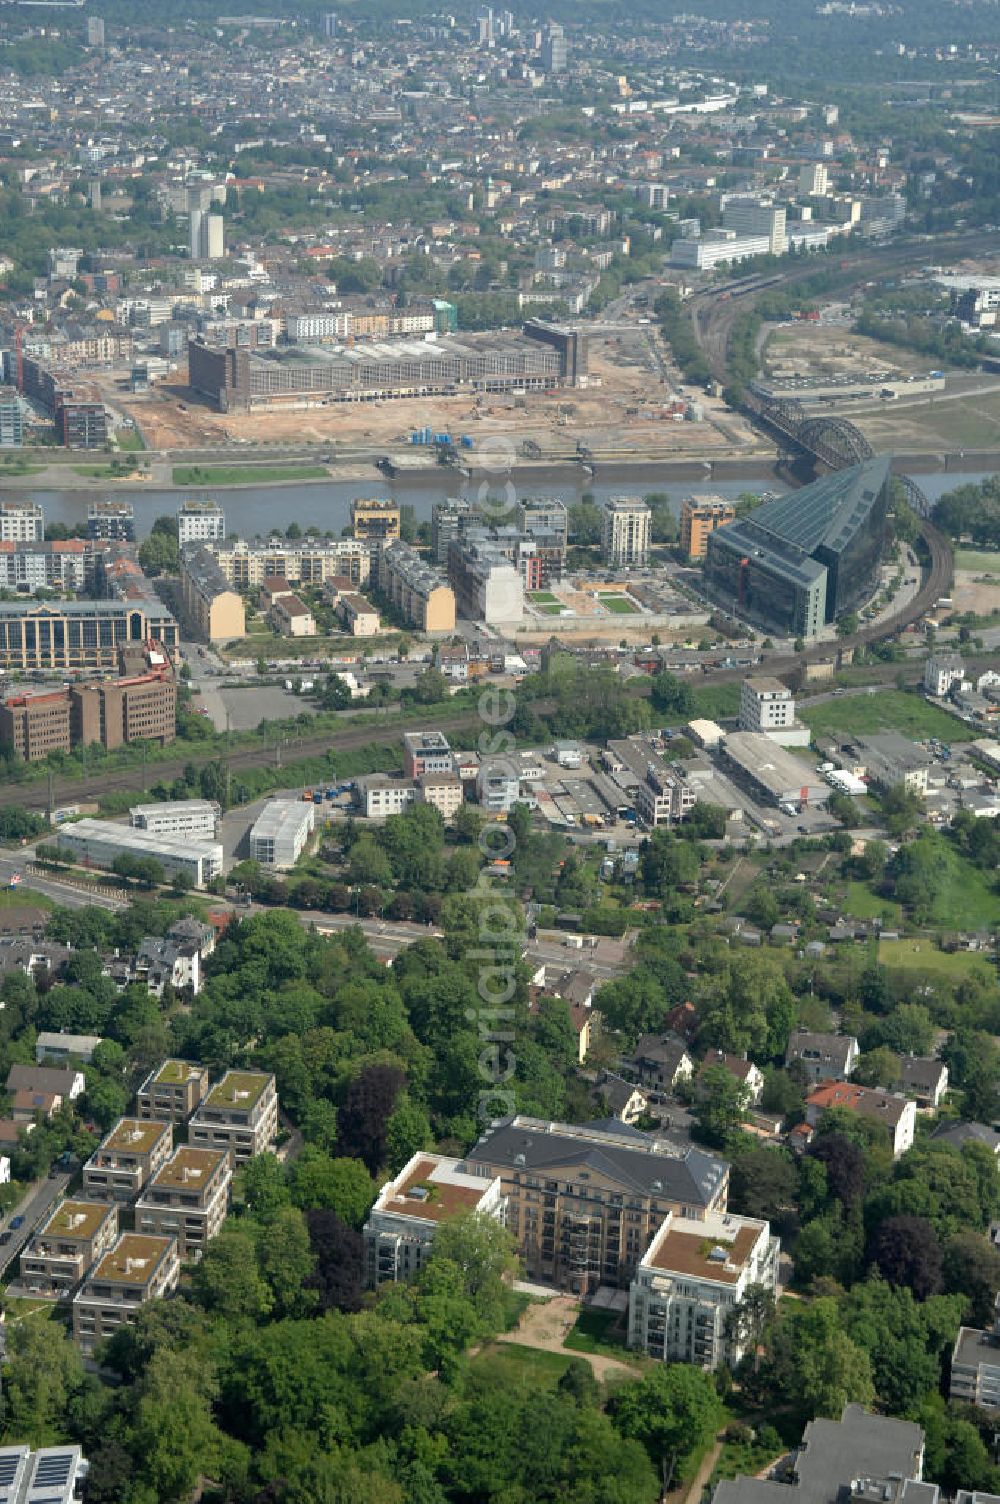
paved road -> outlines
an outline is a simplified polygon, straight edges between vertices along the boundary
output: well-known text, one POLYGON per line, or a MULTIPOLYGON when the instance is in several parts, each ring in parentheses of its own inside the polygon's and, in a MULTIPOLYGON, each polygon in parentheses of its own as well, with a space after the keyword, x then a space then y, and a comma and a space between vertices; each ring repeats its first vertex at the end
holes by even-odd
POLYGON ((3 1220, 2 1233, 10 1232, 10 1240, 0 1244, 0 1278, 4 1275, 36 1228, 67 1188, 71 1177, 67 1173, 36 1181, 31 1191, 17 1207, 3 1220), (23 1225, 16 1230, 10 1231, 10 1224, 14 1216, 24 1217, 23 1225))
POLYGON ((115 912, 126 906, 122 901, 83 890, 47 877, 43 878, 25 873, 25 864, 33 859, 34 853, 32 848, 25 848, 11 857, 0 857, 0 887, 8 887, 12 876, 19 872, 23 878, 19 889, 27 895, 31 891, 38 892, 63 906, 72 908, 94 906, 115 912))

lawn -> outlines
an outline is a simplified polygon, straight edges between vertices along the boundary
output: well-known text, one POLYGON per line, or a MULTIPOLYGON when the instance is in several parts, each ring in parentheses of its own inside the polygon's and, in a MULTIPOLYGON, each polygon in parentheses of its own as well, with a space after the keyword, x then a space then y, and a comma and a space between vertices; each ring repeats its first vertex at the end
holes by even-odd
POLYGON ((955 553, 955 569, 983 574, 1000 574, 1000 551, 985 551, 969 549, 958 549, 955 553))
POLYGON ((23 883, 14 888, 6 887, 0 889, 0 910, 4 911, 13 909, 26 908, 53 909, 58 905, 46 895, 29 888, 23 883))
POLYGON ((740 697, 740 686, 735 684, 692 686, 694 701, 693 718, 714 719, 732 717, 738 713, 740 697))
POLYGON ((891 900, 887 900, 874 893, 866 883, 859 881, 854 881, 847 884, 842 903, 845 913, 858 920, 881 918, 888 924, 897 927, 901 921, 902 915, 901 905, 891 900))
POLYGON ((174 467, 172 473, 173 484, 179 486, 218 486, 286 482, 325 479, 329 477, 329 471, 325 466, 304 464, 249 464, 225 466, 202 466, 194 465, 174 467))
POLYGON ((534 604, 549 604, 557 602, 557 598, 553 593, 545 591, 539 591, 537 592, 531 592, 529 598, 534 604))
POLYGON ((602 595, 601 604, 613 614, 639 614, 639 607, 626 597, 602 595))
POLYGON ((495 1343, 487 1346, 472 1361, 472 1365, 488 1359, 492 1367, 507 1371, 511 1382, 515 1385, 526 1380, 533 1386, 553 1390, 574 1358, 571 1353, 564 1354, 531 1348, 511 1343, 495 1343))
POLYGON ((971 727, 923 699, 919 693, 885 688, 875 693, 846 696, 810 708, 808 701, 799 703, 798 717, 809 726, 814 736, 865 734, 893 730, 913 739, 925 739, 935 736, 947 743, 970 740, 977 734, 971 727))
POLYGON ((938 973, 953 982, 968 975, 985 973, 991 979, 995 974, 988 956, 984 953, 958 952, 951 954, 938 950, 930 939, 880 940, 879 945, 879 962, 889 969, 938 973))
POLYGON ((624 1335, 620 1329, 620 1313, 614 1311, 596 1310, 584 1308, 580 1313, 574 1326, 565 1339, 564 1347, 572 1351, 599 1354, 621 1360, 627 1360, 629 1355, 625 1347, 624 1335))
POLYGON ((539 613, 549 616, 557 616, 562 614, 565 608, 557 602, 553 604, 544 604, 539 606, 539 613))
POLYGON ((140 452, 144 450, 144 446, 141 436, 136 429, 121 429, 117 435, 117 447, 122 452, 140 452))

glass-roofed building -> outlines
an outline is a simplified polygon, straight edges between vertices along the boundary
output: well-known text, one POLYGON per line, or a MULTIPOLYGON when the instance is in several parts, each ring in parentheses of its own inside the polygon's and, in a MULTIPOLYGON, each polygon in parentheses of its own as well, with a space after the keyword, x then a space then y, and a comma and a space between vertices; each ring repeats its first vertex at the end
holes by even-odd
POLYGON ((709 536, 705 566, 706 582, 719 594, 729 597, 734 610, 769 629, 801 637, 815 637, 823 627, 863 604, 875 592, 885 541, 890 489, 890 458, 883 456, 818 479, 809 486, 764 503, 747 517, 717 529, 709 536))

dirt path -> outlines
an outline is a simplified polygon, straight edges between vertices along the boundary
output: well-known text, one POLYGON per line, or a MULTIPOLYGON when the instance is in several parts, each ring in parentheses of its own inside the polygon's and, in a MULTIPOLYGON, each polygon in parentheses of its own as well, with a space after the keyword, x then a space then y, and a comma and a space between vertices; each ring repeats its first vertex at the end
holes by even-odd
POLYGON ((567 1349, 564 1344, 566 1337, 576 1322, 580 1309, 580 1302, 572 1296, 559 1295, 544 1303, 533 1304, 527 1307, 516 1329, 497 1336, 498 1343, 510 1343, 535 1349, 553 1352, 587 1361, 598 1380, 604 1380, 610 1372, 636 1376, 636 1370, 627 1364, 605 1356, 567 1349))

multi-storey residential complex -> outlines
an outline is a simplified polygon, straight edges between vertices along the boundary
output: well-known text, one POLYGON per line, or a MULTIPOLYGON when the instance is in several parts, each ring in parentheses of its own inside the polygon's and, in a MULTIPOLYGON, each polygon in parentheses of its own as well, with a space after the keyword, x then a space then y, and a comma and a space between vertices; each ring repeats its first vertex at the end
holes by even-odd
POLYGON ((376 636, 380 630, 380 617, 377 609, 369 603, 365 597, 357 593, 347 592, 339 596, 336 609, 344 627, 354 636, 363 637, 376 636))
POLYGON ((57 1446, 33 1451, 25 1444, 0 1449, 0 1501, 4 1504, 71 1504, 82 1499, 89 1466, 79 1446, 57 1446))
POLYGON ((25 761, 39 760, 56 751, 69 751, 71 747, 70 724, 70 696, 66 689, 54 691, 11 695, 0 706, 0 745, 11 749, 25 761))
POLYGON ((44 514, 41 506, 35 502, 0 499, 0 542, 41 542, 44 538, 44 514))
POLYGON ((683 499, 680 512, 679 543, 681 551, 690 558, 703 558, 706 554, 708 537, 717 528, 735 520, 735 506, 721 497, 713 495, 693 495, 683 499))
POLYGON ((24 440, 24 407, 19 394, 13 389, 3 387, 0 391, 0 448, 11 448, 22 447, 24 440))
POLYGON ((315 805, 301 800, 277 799, 268 803, 251 828, 249 836, 250 858, 263 865, 281 870, 293 867, 315 828, 315 805))
POLYGON ((96 1264, 73 1301, 73 1337, 85 1355, 90 1355, 101 1341, 115 1332, 123 1323, 131 1321, 142 1305, 173 1292, 178 1283, 180 1264, 176 1239, 129 1232, 122 1234, 112 1248, 96 1264))
POLYGON ((44 589, 66 594, 81 591, 94 580, 96 560, 92 547, 79 538, 45 542, 0 543, 0 588, 28 595, 34 594, 44 589))
POLYGON ((129 808, 130 825, 134 828, 144 830, 155 835, 192 835, 198 838, 214 839, 220 811, 218 805, 209 800, 191 799, 140 805, 129 808))
POLYGON ((399 504, 391 500, 378 498, 355 498, 351 504, 351 525, 354 538, 374 543, 388 542, 400 538, 400 522, 401 516, 399 504))
POLYGON ((520 532, 534 536, 554 534, 560 538, 564 549, 568 538, 568 513, 565 503, 555 498, 537 497, 525 497, 517 502, 515 509, 516 526, 520 532))
POLYGON ((524 613, 524 588, 522 576, 500 545, 483 529, 467 529, 463 535, 450 543, 448 554, 448 576, 455 593, 456 609, 460 617, 483 621, 490 625, 520 624, 524 613))
POLYGON ((183 1145, 175 1149, 171 1157, 151 1179, 135 1206, 135 1226, 138 1233, 176 1238, 181 1260, 200 1256, 209 1242, 220 1230, 227 1214, 232 1171, 232 1158, 229 1151, 183 1145))
POLYGON ((466 497, 454 497, 434 503, 432 509, 432 549, 435 561, 439 566, 446 566, 449 547, 453 539, 459 538, 466 527, 478 524, 481 520, 480 515, 471 500, 466 497))
POLYGON ((645 567, 648 563, 651 538, 651 514, 649 506, 641 497, 611 497, 604 505, 602 517, 602 531, 601 548, 604 561, 615 568, 645 567))
POLYGON ((953 1402, 980 1407, 992 1411, 1000 1410, 1000 1295, 995 1302, 995 1315, 992 1327, 986 1330, 964 1326, 960 1327, 952 1352, 949 1397, 953 1402))
POLYGON ((123 500, 98 500, 90 503, 88 507, 87 530, 88 540, 135 542, 135 520, 133 503, 123 500))
POLYGON ((124 854, 151 858, 160 864, 166 876, 185 873, 196 888, 202 888, 223 869, 223 849, 221 843, 196 839, 186 835, 155 835, 146 831, 85 817, 60 829, 59 844, 87 864, 110 870, 117 857, 124 854))
POLYGON ((727 1320, 752 1286, 762 1286, 773 1295, 776 1291, 779 1246, 767 1222, 715 1211, 695 1225, 669 1212, 642 1258, 630 1286, 628 1344, 663 1362, 688 1362, 711 1370, 723 1363, 736 1366, 746 1348, 727 1320))
POLYGON ((408 778, 415 779, 429 773, 437 774, 450 773, 454 770, 454 757, 446 737, 439 731, 405 732, 403 738, 403 761, 404 773, 408 778))
POLYGON ((45 1296, 69 1291, 76 1287, 96 1261, 111 1247, 118 1235, 118 1204, 75 1199, 61 1201, 26 1245, 20 1256, 20 1280, 29 1294, 45 1296))
POLYGON ((91 600, 36 602, 0 602, 0 667, 33 670, 115 669, 122 646, 155 641, 166 647, 176 647, 178 640, 177 622, 162 604, 152 596, 125 600, 91 600))
POLYGON ((110 430, 107 410, 101 401, 71 400, 64 398, 58 402, 55 410, 56 432, 63 447, 89 450, 105 448, 109 440, 110 430))
POLYGON ((191 546, 182 551, 180 572, 182 597, 194 631, 209 642, 240 638, 246 635, 244 601, 233 588, 214 555, 206 548, 191 546))
POLYGON ((524 1257, 527 1276, 583 1295, 603 1283, 627 1288, 653 1236, 669 1213, 690 1221, 694 1230, 712 1213, 726 1211, 729 1166, 707 1153, 663 1140, 630 1136, 585 1126, 562 1125, 517 1115, 501 1119, 485 1132, 466 1158, 466 1167, 491 1178, 499 1175, 507 1205, 507 1221, 524 1257))
POLYGON ((192 498, 184 501, 177 514, 178 546, 182 549, 189 545, 210 542, 219 542, 225 539, 226 533, 225 513, 220 505, 215 501, 192 498))
POLYGON ((88 1196, 96 1200, 133 1201, 147 1182, 167 1160, 173 1148, 172 1123, 123 1117, 108 1134, 83 1168, 83 1187, 88 1196))
POLYGON ((154 1119, 162 1121, 186 1122, 208 1093, 209 1075, 207 1068, 187 1061, 168 1059, 146 1077, 138 1091, 136 1105, 137 1116, 145 1120, 154 1119))
POLYGON ((229 1149, 238 1165, 272 1147, 278 1130, 278 1102, 274 1077, 260 1072, 229 1070, 199 1106, 190 1120, 189 1141, 195 1146, 229 1149))
POLYGON ((424 1152, 414 1154, 399 1174, 383 1186, 363 1228, 366 1284, 370 1287, 411 1279, 419 1272, 430 1253, 438 1226, 446 1219, 462 1212, 473 1212, 503 1223, 505 1204, 499 1177, 488 1179, 468 1171, 460 1161, 424 1152))
POLYGON ((248 540, 235 538, 210 544, 211 550, 228 583, 238 589, 262 585, 269 577, 282 577, 290 583, 319 585, 338 577, 347 577, 354 586, 363 586, 370 577, 371 551, 366 541, 353 538, 327 539, 311 536, 293 540, 276 537, 248 540))
POLYGON ((397 539, 380 549, 378 556, 378 571, 379 587, 408 623, 425 632, 454 632, 456 619, 456 599, 452 587, 408 545, 397 539))

